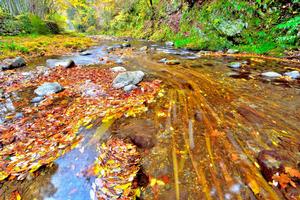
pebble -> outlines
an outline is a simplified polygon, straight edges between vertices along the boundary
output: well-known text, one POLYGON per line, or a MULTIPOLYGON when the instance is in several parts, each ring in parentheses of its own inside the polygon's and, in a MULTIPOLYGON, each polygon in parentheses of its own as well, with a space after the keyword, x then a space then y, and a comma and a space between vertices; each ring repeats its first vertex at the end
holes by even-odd
POLYGON ((261 74, 263 77, 270 78, 278 78, 282 76, 282 75, 276 72, 275 72, 269 71, 271 72, 265 72, 261 74))
POLYGON ((243 65, 239 62, 232 62, 228 64, 228 67, 233 68, 239 68, 243 65))
POLYGON ((31 101, 31 103, 38 103, 45 99, 45 97, 41 96, 37 96, 39 97, 34 97, 31 101))
POLYGON ((300 78, 300 72, 298 71, 292 71, 284 73, 284 76, 287 76, 293 79, 297 79, 300 78))

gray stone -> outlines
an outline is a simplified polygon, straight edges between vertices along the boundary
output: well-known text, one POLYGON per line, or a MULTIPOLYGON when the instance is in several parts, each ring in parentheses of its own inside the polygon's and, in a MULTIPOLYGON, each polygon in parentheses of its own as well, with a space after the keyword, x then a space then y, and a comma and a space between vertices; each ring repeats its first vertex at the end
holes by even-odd
POLYGON ((167 59, 168 58, 164 58, 158 61, 160 63, 166 63, 167 59))
POLYGON ((132 84, 130 85, 128 85, 123 88, 125 92, 129 92, 137 88, 137 86, 132 84))
POLYGON ((88 50, 86 51, 84 51, 80 53, 81 56, 85 56, 92 55, 92 52, 88 50))
POLYGON ((23 114, 24 113, 19 112, 15 114, 15 119, 20 119, 24 117, 23 114))
POLYGON ((284 76, 287 76, 293 79, 297 79, 300 78, 300 72, 298 71, 292 71, 284 73, 284 76))
POLYGON ((229 54, 234 54, 239 52, 239 50, 235 49, 228 49, 227 52, 229 54))
POLYGON ((57 62, 55 63, 55 67, 59 67, 60 66, 66 68, 71 68, 76 66, 75 62, 72 60, 64 60, 66 61, 57 62))
POLYGON ((55 82, 51 83, 47 82, 45 83, 40 86, 35 90, 34 89, 34 93, 38 95, 39 96, 46 96, 52 94, 57 93, 63 90, 63 88, 59 83, 55 82))
POLYGON ((239 62, 232 62, 228 64, 228 67, 233 68, 239 68, 243 65, 239 62))
POLYGON ((120 66, 115 67, 111 68, 111 71, 114 72, 126 72, 127 71, 124 67, 120 66))
POLYGON ((113 81, 113 87, 117 89, 122 88, 129 85, 135 85, 142 81, 143 78, 145 74, 141 71, 132 71, 128 72, 125 72, 118 74, 116 78, 113 81))
POLYGON ((123 60, 122 59, 118 59, 114 62, 117 64, 123 64, 123 60))
POLYGON ((106 50, 109 52, 114 51, 117 49, 123 48, 123 46, 119 44, 114 45, 109 47, 108 46, 106 50))
POLYGON ((5 106, 8 112, 14 112, 15 110, 15 108, 11 99, 9 97, 7 100, 6 98, 6 102, 5 106))
POLYGON ((129 43, 124 43, 123 42, 122 47, 125 48, 131 47, 131 44, 129 43))
POLYGON ((174 46, 174 43, 172 41, 168 41, 164 43, 166 44, 165 45, 170 47, 174 46))
POLYGON ((7 59, 3 60, 1 66, 2 70, 9 70, 22 67, 25 66, 26 66, 26 61, 21 57, 17 57, 13 59, 7 59))
POLYGON ((31 101, 31 103, 38 103, 44 100, 46 98, 42 96, 37 96, 39 97, 34 97, 31 101))
POLYGON ((140 48, 140 51, 147 51, 148 49, 148 47, 146 46, 144 46, 140 48))
POLYGON ((282 76, 282 75, 276 72, 271 72, 273 71, 269 72, 265 72, 261 74, 263 77, 268 78, 278 78, 282 76))

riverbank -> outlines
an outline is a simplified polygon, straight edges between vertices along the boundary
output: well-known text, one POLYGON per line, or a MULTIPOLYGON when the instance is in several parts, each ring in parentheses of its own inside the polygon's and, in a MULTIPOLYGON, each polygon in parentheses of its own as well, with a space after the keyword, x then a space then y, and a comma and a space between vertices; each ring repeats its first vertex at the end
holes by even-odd
POLYGON ((66 54, 77 51, 83 50, 92 46, 96 44, 94 40, 88 37, 76 34, 77 35, 67 34, 61 34, 59 35, 35 35, 13 36, 0 36, 0 59, 11 58, 18 56, 21 56, 27 59, 31 59, 36 57, 47 56, 52 56, 66 54))

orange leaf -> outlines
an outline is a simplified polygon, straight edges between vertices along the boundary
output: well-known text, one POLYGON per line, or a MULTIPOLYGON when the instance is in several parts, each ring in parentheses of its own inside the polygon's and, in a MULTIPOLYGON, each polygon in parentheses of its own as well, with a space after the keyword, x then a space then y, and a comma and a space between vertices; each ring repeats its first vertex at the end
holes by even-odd
POLYGON ((290 167, 285 167, 285 172, 291 176, 291 177, 295 177, 300 178, 300 172, 297 170, 290 167))
POLYGON ((274 175, 272 178, 280 184, 281 188, 283 188, 283 189, 287 187, 288 184, 292 182, 292 181, 288 175, 284 173, 283 173, 279 175, 274 175))

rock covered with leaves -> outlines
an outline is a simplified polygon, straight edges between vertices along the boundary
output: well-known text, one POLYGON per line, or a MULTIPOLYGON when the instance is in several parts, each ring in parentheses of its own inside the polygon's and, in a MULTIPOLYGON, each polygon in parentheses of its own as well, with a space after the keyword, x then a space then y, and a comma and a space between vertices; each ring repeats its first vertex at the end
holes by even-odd
POLYGON ((92 186, 92 190, 90 192, 91 199, 96 200, 96 199, 105 200, 120 199, 124 200, 135 199, 136 196, 139 196, 140 190, 133 185, 133 181, 137 174, 140 169, 139 163, 141 158, 137 150, 136 146, 131 143, 128 143, 121 139, 115 138, 113 138, 102 144, 99 149, 99 155, 95 163, 94 170, 97 177, 95 181, 92 186))

